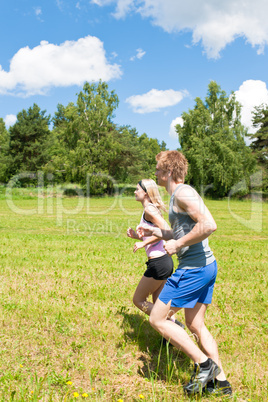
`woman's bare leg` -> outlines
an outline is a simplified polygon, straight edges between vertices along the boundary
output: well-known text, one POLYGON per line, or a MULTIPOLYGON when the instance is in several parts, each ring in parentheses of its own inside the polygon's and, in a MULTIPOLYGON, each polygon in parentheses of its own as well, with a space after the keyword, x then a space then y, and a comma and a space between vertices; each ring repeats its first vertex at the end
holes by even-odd
POLYGON ((157 299, 166 281, 167 280, 154 280, 156 279, 147 277, 143 276, 140 281, 137 287, 133 297, 133 303, 142 311, 148 315, 150 315, 152 309, 154 305, 154 303, 157 299), (147 300, 150 294, 152 294, 153 299, 153 303, 147 300))

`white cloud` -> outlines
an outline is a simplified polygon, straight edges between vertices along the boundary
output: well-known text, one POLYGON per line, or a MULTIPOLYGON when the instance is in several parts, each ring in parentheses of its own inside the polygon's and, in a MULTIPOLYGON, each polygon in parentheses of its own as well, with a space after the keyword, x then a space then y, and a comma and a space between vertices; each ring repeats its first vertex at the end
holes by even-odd
POLYGON ((113 14, 115 18, 122 18, 129 12, 133 9, 133 0, 117 0, 117 5, 116 12, 113 14))
MULTIPOLYGON (((103 6, 108 5, 114 2, 118 2, 117 1, 119 2, 119 0, 115 1, 116 0, 91 0, 91 3, 94 4, 95 4, 99 6, 103 6)), ((132 1, 134 0, 130 0, 132 1)))
POLYGON ((127 15, 126 14, 134 10, 135 10, 135 6, 136 0, 91 0, 91 3, 102 7, 114 3, 116 3, 116 9, 114 13, 113 14, 114 17, 118 19, 123 18, 127 15))
POLYGON ((51 87, 62 87, 74 85, 81 85, 86 81, 96 81, 100 79, 107 81, 120 77, 122 73, 119 65, 115 64, 109 64, 106 58, 102 42, 96 37, 88 36, 77 41, 67 41, 59 45, 51 44, 46 41, 42 41, 39 46, 32 49, 28 47, 22 48, 14 55, 10 63, 10 68, 9 72, 4 71, 0 65, 0 94, 14 94, 22 96, 28 96, 38 94, 45 94, 51 87))
POLYGON ((268 2, 265 0, 227 0, 223 1, 217 0, 190 0, 186 1, 178 0, 92 0, 92 2, 100 6, 116 3, 116 10, 114 14, 116 18, 122 18, 132 11, 139 13, 144 17, 150 18, 154 24, 159 26, 168 32, 172 32, 191 31, 194 45, 201 42, 209 58, 215 58, 219 57, 220 52, 225 46, 233 41, 238 37, 242 37, 255 48, 256 45, 258 53, 262 53, 265 47, 268 43, 268 22, 267 18, 268 10, 268 2))
POLYGON ((45 22, 41 19, 42 11, 41 7, 35 7, 34 10, 35 14, 37 18, 40 22, 45 22))
POLYGON ((56 0, 57 7, 58 7, 60 11, 63 11, 63 5, 64 5, 62 0, 56 0))
POLYGON ((252 112, 254 107, 258 106, 262 104, 268 104, 268 90, 265 82, 258 80, 248 80, 244 81, 237 91, 235 91, 236 100, 240 102, 242 106, 241 115, 241 120, 242 124, 248 128, 250 133, 253 133, 257 131, 252 125, 252 112))
POLYGON ((4 119, 5 124, 8 129, 9 127, 14 125, 16 123, 17 119, 17 117, 15 115, 11 114, 10 115, 6 115, 6 117, 4 119))
POLYGON ((40 16, 42 13, 42 11, 40 7, 36 7, 35 10, 34 8, 36 16, 40 16))
POLYGON ((130 60, 133 61, 136 59, 140 59, 147 53, 140 48, 138 48, 137 50, 136 48, 136 53, 137 51, 136 55, 131 57, 130 60))
POLYGON ((169 90, 161 90, 153 89, 148 92, 142 95, 135 95, 130 97, 126 99, 126 102, 130 104, 134 112, 143 114, 147 113, 156 112, 163 108, 164 108, 178 104, 184 97, 188 95, 188 91, 175 91, 171 89, 169 90))
POLYGON ((178 117, 173 120, 172 121, 170 125, 169 134, 170 137, 176 139, 178 139, 178 135, 175 129, 175 126, 179 124, 181 126, 183 126, 183 121, 182 117, 178 117))

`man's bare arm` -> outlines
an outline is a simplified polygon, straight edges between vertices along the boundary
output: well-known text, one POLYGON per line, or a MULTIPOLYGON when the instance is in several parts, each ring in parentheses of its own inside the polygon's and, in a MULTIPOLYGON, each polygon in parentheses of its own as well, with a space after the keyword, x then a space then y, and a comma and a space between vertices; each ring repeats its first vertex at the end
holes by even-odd
POLYGON ((184 236, 177 240, 172 240, 166 243, 165 248, 167 252, 171 255, 179 251, 181 248, 193 245, 204 240, 212 233, 217 229, 216 223, 208 209, 205 205, 202 199, 195 190, 187 186, 178 189, 180 190, 175 194, 175 204, 181 213, 186 212, 196 223, 196 224, 191 231, 184 236))

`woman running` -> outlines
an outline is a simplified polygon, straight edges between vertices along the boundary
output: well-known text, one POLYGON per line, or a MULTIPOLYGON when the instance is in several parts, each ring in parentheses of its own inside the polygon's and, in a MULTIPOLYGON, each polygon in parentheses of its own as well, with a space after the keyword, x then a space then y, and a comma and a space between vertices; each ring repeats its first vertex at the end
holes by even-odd
MULTIPOLYGON (((141 242, 136 232, 132 228, 128 228, 127 232, 127 236, 140 241, 135 243, 133 250, 134 253, 141 248, 145 248, 148 259, 146 263, 147 268, 137 287, 133 297, 133 303, 142 311, 149 315, 167 279, 173 272, 173 260, 166 252, 164 248, 164 242, 155 236, 143 237, 141 242), (151 293, 153 303, 147 300, 151 293)), ((160 195, 158 188, 154 180, 148 179, 144 179, 139 182, 134 193, 136 201, 140 201, 144 209, 141 218, 140 225, 150 228, 155 227, 166 230, 170 229, 167 223, 164 219, 160 211, 161 209, 165 211, 165 207, 160 195)), ((179 325, 184 326, 173 318, 169 317, 179 325)))

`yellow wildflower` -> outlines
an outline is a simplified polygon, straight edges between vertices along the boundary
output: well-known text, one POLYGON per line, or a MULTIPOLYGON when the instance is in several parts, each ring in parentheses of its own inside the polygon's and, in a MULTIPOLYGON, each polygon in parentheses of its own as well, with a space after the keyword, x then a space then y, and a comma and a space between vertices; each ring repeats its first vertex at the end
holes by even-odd
POLYGON ((72 385, 72 381, 68 381, 67 384, 68 385, 72 385))
POLYGON ((123 402, 123 400, 122 399, 118 399, 117 402, 123 402))
POLYGON ((83 397, 85 398, 89 396, 88 395, 87 393, 83 393, 82 396, 83 397))
POLYGON ((79 397, 79 393, 75 392, 74 391, 73 395, 76 399, 77 398, 79 397))
POLYGON ((141 393, 139 396, 139 398, 144 399, 144 397, 141 393))
POLYGON ((20 365, 21 369, 23 366, 21 363, 20 365))

